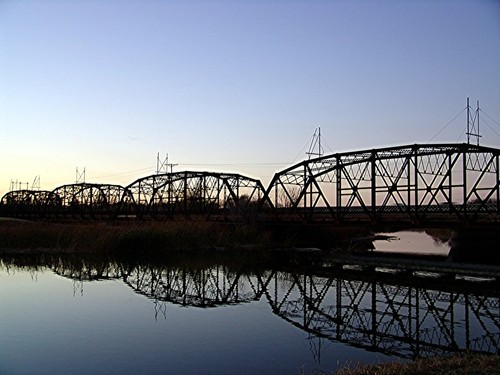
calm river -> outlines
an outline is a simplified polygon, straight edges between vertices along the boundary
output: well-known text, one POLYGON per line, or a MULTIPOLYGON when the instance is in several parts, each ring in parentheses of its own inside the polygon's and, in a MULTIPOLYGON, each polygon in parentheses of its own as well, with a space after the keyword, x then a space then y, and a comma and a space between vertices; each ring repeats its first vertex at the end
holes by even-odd
POLYGON ((460 283, 444 284, 429 277, 401 279, 388 273, 381 277, 343 270, 326 272, 320 267, 304 269, 281 263, 251 264, 240 259, 226 260, 221 256, 206 259, 153 262, 50 256, 32 258, 3 256, 0 265, 0 374, 69 374, 88 373, 111 374, 305 374, 334 371, 348 364, 385 362, 397 359, 408 360, 420 356, 431 356, 466 350, 497 353, 499 349, 500 325, 499 292, 492 282, 464 281, 460 283))

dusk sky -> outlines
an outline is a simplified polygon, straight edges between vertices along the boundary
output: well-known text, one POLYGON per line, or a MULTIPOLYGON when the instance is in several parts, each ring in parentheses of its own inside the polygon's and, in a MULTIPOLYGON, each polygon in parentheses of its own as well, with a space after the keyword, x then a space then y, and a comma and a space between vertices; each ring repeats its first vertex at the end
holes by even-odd
POLYGON ((418 143, 453 143, 466 141, 466 100, 469 96, 474 110, 479 99, 482 112, 480 116, 481 144, 500 148, 500 1, 258 1, 126 1, 0 0, 0 197, 8 191, 12 180, 30 184, 39 175, 42 189, 51 190, 60 185, 76 182, 76 168, 86 171, 86 182, 127 184, 155 172, 157 153, 175 163, 174 171, 197 170, 234 172, 260 179, 266 184, 275 172, 305 158, 314 128, 321 127, 323 146, 326 153, 418 143))

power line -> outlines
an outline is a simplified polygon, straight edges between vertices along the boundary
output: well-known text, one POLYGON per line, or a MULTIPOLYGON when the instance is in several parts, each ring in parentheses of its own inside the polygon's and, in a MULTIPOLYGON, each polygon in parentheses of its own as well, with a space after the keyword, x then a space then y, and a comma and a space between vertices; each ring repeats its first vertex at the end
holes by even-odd
MULTIPOLYGON (((500 136, 500 134, 486 121, 483 117, 482 122, 485 124, 492 130, 494 134, 496 134, 499 138, 500 136)), ((499 125, 500 127, 500 124, 499 125)))
POLYGON ((118 173, 114 174, 101 176, 97 176, 96 178, 106 178, 122 176, 136 174, 140 172, 143 172, 150 171, 154 170, 154 167, 146 167, 148 168, 143 168, 131 171, 118 173))
POLYGON ((431 142, 442 132, 454 121, 465 111, 467 110, 467 107, 465 107, 451 120, 435 134, 427 143, 427 144, 431 142))
POLYGON ((293 159, 292 163, 295 163, 299 157, 301 155, 302 155, 305 149, 309 143, 309 140, 302 148, 298 153, 294 159, 293 159))
POLYGON ((276 162, 274 163, 180 163, 177 165, 182 166, 270 166, 283 165, 287 165, 291 163, 283 162, 280 163, 276 162))
POLYGON ((487 116, 489 119, 496 123, 496 125, 500 126, 500 122, 499 122, 490 116, 485 112, 483 111, 485 110, 480 109, 480 112, 487 116))

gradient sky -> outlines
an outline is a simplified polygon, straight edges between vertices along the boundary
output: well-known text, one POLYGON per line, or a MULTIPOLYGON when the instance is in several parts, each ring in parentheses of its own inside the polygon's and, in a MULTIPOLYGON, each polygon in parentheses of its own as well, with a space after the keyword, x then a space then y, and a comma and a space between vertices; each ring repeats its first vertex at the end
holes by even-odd
POLYGON ((260 179, 266 184, 275 172, 304 158, 316 126, 321 128, 323 145, 326 153, 418 143, 465 142, 466 99, 469 95, 473 108, 480 100, 482 144, 500 148, 500 2, 496 1, 184 1, 126 1, 0 0, 0 197, 8 191, 12 180, 31 184, 37 175, 44 190, 76 181, 76 168, 86 171, 86 181, 127 185, 138 178, 155 173, 157 152, 177 165, 173 171, 198 170, 236 172, 260 179))

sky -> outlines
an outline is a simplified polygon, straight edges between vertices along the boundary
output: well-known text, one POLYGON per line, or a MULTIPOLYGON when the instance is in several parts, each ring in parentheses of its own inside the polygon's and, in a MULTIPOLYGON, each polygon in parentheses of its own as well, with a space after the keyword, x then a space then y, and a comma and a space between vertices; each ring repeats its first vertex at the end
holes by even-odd
POLYGON ((49 190, 75 182, 85 169, 85 182, 121 184, 125 186, 156 171, 158 153, 162 162, 168 156, 174 172, 188 170, 238 173, 262 180, 265 186, 276 172, 305 159, 314 131, 320 126, 325 154, 418 143, 465 143, 466 101, 469 96, 474 110, 479 99, 481 144, 500 149, 500 2, 491 0, 385 1, 263 1, 59 0, 0 0, 0 197, 14 186, 30 187, 39 176, 41 189, 49 190))

